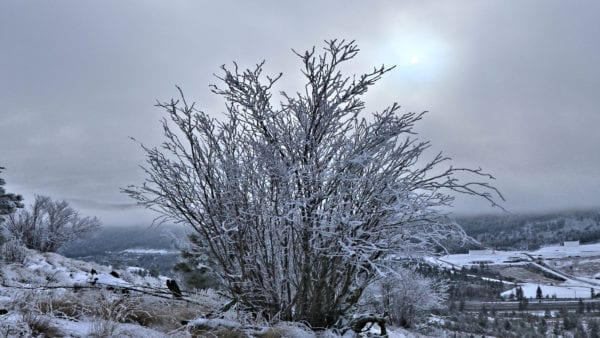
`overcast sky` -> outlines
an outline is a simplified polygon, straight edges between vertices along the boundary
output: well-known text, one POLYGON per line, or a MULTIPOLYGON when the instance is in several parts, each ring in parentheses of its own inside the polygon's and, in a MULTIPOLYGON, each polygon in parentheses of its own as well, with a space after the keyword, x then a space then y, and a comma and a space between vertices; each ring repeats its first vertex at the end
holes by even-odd
MULTIPOLYGON (((107 225, 147 223, 154 215, 133 206, 131 201, 118 188, 143 181, 140 165, 145 157, 130 136, 152 146, 162 141, 158 122, 164 112, 153 106, 156 99, 167 100, 176 95, 175 85, 181 85, 189 100, 196 100, 203 110, 219 115, 224 104, 208 90, 220 65, 234 60, 247 67, 266 59, 268 72, 283 72, 282 87, 289 90, 299 89, 299 62, 289 49, 303 50, 330 38, 356 39, 362 51, 347 71, 361 73, 383 63, 399 65, 366 96, 368 110, 378 110, 397 100, 407 111, 431 111, 418 128, 421 138, 431 140, 434 148, 453 158, 455 165, 482 167, 496 176, 496 184, 508 200, 504 205, 511 212, 600 207, 600 2, 564 1, 154 1, 38 1, 6 0, 0 2, 0 160, 9 191, 23 194, 29 204, 35 193, 69 201, 87 215, 99 215, 107 225)), ((457 213, 494 213, 487 203, 462 197, 455 202, 457 213)))

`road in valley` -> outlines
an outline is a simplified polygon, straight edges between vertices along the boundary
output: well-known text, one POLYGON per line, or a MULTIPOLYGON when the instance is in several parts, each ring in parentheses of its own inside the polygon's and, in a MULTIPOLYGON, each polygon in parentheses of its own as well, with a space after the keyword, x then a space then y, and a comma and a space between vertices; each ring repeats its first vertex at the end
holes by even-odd
MULTIPOLYGON (((534 299, 530 299, 525 310, 530 311, 560 310, 563 307, 569 310, 576 310, 579 306, 579 299, 544 299, 540 300, 534 299)), ((474 312, 475 311, 479 311, 484 307, 489 311, 493 310, 500 311, 519 311, 519 301, 495 301, 491 302, 477 301, 467 301, 464 305, 464 311, 474 312)), ((583 299, 584 309, 588 304, 593 305, 593 308, 600 309, 600 299, 583 299)))

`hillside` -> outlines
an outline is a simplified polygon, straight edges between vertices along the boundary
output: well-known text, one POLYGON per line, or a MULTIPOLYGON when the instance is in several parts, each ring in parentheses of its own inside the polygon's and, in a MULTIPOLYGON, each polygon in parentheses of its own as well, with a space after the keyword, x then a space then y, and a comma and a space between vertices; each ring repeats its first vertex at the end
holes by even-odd
POLYGON ((221 307, 225 300, 213 293, 186 294, 180 299, 174 299, 166 286, 166 277, 151 277, 140 268, 113 269, 99 264, 69 259, 54 253, 41 253, 19 247, 20 254, 13 256, 13 263, 0 263, 0 332, 7 336, 59 336, 70 337, 103 336, 158 337, 174 330, 184 333, 191 328, 181 324, 182 320, 192 320, 221 307), (188 304, 204 304, 192 308, 188 304))
MULTIPOLYGON (((166 287, 167 278, 163 276, 153 277, 137 266, 115 269, 95 263, 70 259, 55 253, 42 253, 20 247, 14 247, 4 252, 0 264, 0 335, 10 337, 106 337, 110 336, 131 337, 316 337, 315 333, 300 323, 277 322, 272 325, 263 320, 253 317, 234 307, 224 311, 227 301, 213 290, 190 292, 183 291, 182 297, 175 297, 166 287)), ((388 330, 388 337, 400 338, 421 336, 401 329, 388 330)), ((339 337, 334 332, 324 331, 319 337, 339 337)))
POLYGON ((600 210, 589 210, 587 211, 574 211, 538 214, 524 214, 520 215, 508 214, 457 217, 456 221, 462 226, 466 233, 481 243, 483 247, 505 250, 532 250, 537 249, 544 245, 555 244, 565 241, 578 240, 582 243, 591 243, 600 241, 600 210))
POLYGON ((597 298, 596 290, 600 290, 600 280, 596 279, 600 272, 600 244, 586 244, 573 246, 546 246, 534 251, 516 251, 478 250, 472 251, 468 254, 454 254, 437 257, 431 257, 430 261, 439 266, 446 269, 461 270, 466 269, 480 278, 490 278, 484 276, 493 276, 494 280, 514 287, 502 293, 502 297, 514 296, 516 286, 519 285, 523 287, 525 297, 536 298, 536 287, 541 286, 543 296, 554 299, 567 298, 597 298))

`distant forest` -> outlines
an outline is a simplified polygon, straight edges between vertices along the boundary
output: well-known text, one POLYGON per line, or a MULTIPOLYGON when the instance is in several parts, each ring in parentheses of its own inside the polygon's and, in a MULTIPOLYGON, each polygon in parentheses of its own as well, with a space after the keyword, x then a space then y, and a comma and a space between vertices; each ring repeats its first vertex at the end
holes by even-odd
MULTIPOLYGON (((576 211, 525 215, 503 214, 479 216, 457 217, 455 221, 463 227, 467 234, 480 243, 448 243, 447 248, 452 253, 466 252, 470 249, 485 247, 501 250, 535 250, 544 245, 558 244, 564 241, 578 240, 582 243, 600 242, 600 209, 591 211, 576 211)), ((185 230, 183 226, 163 225, 158 227, 140 226, 118 227, 105 227, 93 236, 70 244, 59 251, 68 257, 97 261, 110 264, 132 264, 158 270, 162 273, 168 275, 173 264, 180 259, 178 254, 137 256, 123 255, 122 251, 128 249, 156 249, 177 250, 178 246, 176 242, 186 240, 185 230)))
POLYGON ((586 211, 574 211, 540 214, 521 215, 507 214, 463 217, 456 217, 457 223, 461 225, 468 235, 480 242, 483 247, 505 250, 535 250, 545 245, 562 243, 564 241, 578 240, 582 243, 591 243, 600 241, 600 210, 590 210, 586 211))

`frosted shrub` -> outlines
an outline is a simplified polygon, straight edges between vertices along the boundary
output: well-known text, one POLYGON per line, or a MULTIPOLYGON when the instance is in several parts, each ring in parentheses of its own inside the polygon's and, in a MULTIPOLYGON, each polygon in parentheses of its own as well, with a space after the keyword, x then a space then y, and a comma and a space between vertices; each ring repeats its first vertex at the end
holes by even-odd
POLYGON ((23 209, 9 215, 4 226, 12 236, 20 240, 26 247, 43 252, 54 252, 63 245, 73 240, 78 239, 95 231, 100 228, 100 222, 98 218, 94 217, 83 217, 65 201, 54 201, 45 196, 36 196, 34 202, 29 209, 23 209))
POLYGON ((5 262, 5 263, 24 264, 26 260, 26 249, 22 245, 17 239, 12 238, 7 241, 0 246, 0 254, 1 260, 5 262))
POLYGON ((374 283, 366 290, 364 300, 362 305, 368 311, 381 314, 386 313, 389 317, 391 324, 406 327, 410 327, 422 320, 427 311, 441 307, 446 298, 447 285, 434 279, 425 277, 414 271, 407 269, 401 269, 398 273, 392 274, 382 278, 374 283))
POLYGON ((267 318, 306 322, 314 327, 334 327, 353 315, 352 311, 367 286, 377 279, 390 255, 405 256, 442 246, 449 236, 465 234, 439 211, 453 202, 452 192, 478 196, 495 205, 500 195, 488 182, 492 177, 478 169, 460 168, 445 164, 449 159, 439 154, 425 160, 423 155, 431 144, 416 138, 413 128, 425 113, 400 113, 400 104, 394 103, 381 111, 367 114, 362 96, 393 67, 380 66, 362 75, 343 75, 340 69, 359 52, 354 41, 326 41, 322 54, 313 49, 298 54, 306 84, 296 93, 282 93, 280 98, 272 99, 272 89, 281 75, 263 76, 263 63, 247 70, 223 67, 220 85, 211 88, 227 102, 223 119, 215 119, 186 100, 180 89, 180 99, 157 103, 169 116, 163 120, 164 141, 159 148, 142 146, 147 154, 146 181, 139 186, 130 186, 124 191, 142 204, 162 214, 163 220, 187 225, 193 231, 196 247, 205 249, 228 296, 244 309, 267 318), (475 182, 462 181, 470 175, 476 178, 475 182))

